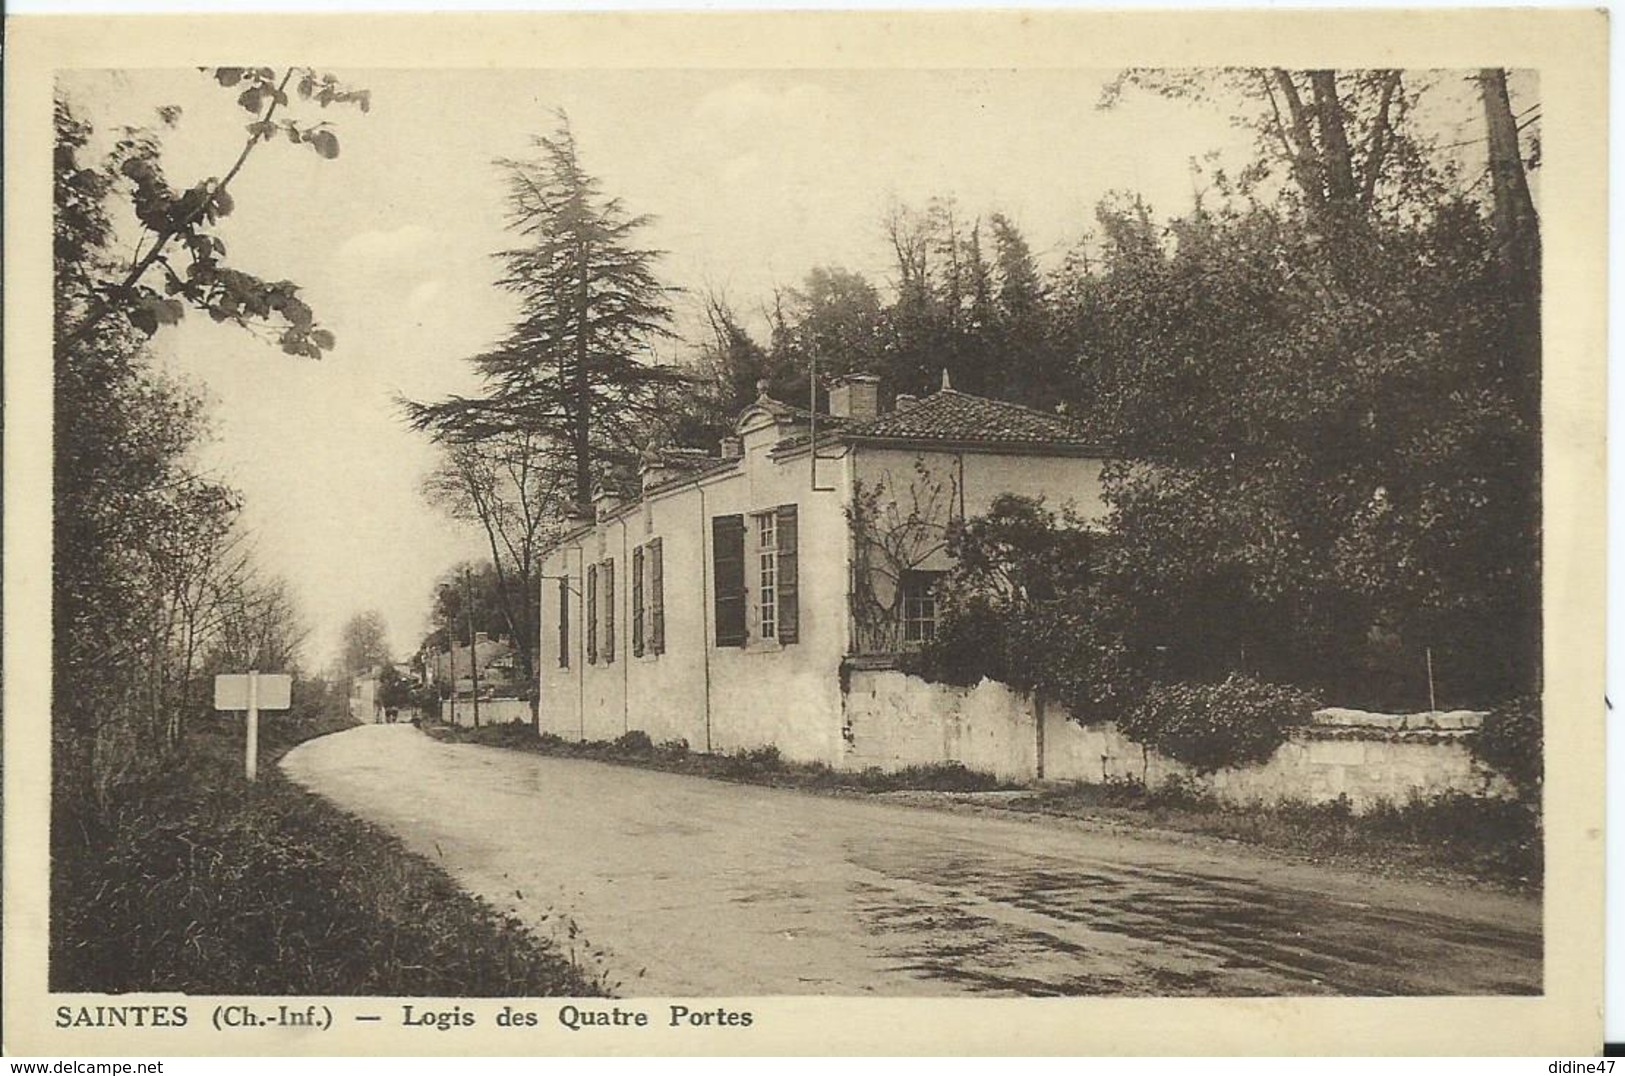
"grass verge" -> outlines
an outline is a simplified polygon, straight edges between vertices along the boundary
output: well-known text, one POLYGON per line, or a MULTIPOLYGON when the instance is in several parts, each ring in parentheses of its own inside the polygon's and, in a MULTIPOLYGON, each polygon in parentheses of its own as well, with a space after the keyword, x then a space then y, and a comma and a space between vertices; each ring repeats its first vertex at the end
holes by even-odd
POLYGON ((356 819, 282 777, 275 763, 293 744, 348 725, 347 719, 278 717, 263 722, 260 781, 249 787, 241 775, 241 722, 223 722, 189 735, 184 755, 161 776, 124 790, 107 812, 59 812, 53 824, 52 919, 49 977, 52 991, 439 996, 602 995, 605 987, 520 924, 461 892, 446 873, 376 827, 356 819))
POLYGON ((825 765, 787 762, 772 747, 726 755, 691 752, 685 743, 654 744, 640 731, 613 741, 574 742, 536 733, 531 726, 517 723, 471 729, 430 726, 425 731, 447 741, 478 743, 563 757, 584 758, 739 782, 805 789, 877 793, 916 790, 952 793, 1023 789, 1026 794, 979 801, 982 807, 1187 833, 1238 842, 1310 860, 1391 874, 1460 876, 1517 891, 1539 891, 1542 883, 1542 845, 1539 812, 1519 803, 1446 795, 1355 814, 1346 801, 1319 805, 1289 803, 1269 808, 1229 806, 1185 783, 1172 783, 1155 789, 1124 781, 1025 788, 952 763, 898 770, 837 771, 825 765))
POLYGON ((471 729, 436 725, 424 728, 432 736, 454 742, 467 742, 529 751, 560 757, 583 758, 620 763, 737 782, 781 787, 876 792, 911 790, 968 792, 1016 789, 1022 787, 955 763, 907 767, 893 772, 873 768, 860 771, 840 771, 820 763, 793 762, 782 758, 776 748, 770 746, 724 754, 693 752, 684 740, 655 745, 645 733, 633 731, 613 741, 568 741, 550 734, 537 735, 533 727, 518 722, 471 729))
POLYGON ((1522 804, 1454 794, 1415 799, 1403 805, 1384 805, 1356 815, 1346 800, 1322 804, 1288 803, 1267 807, 1233 807, 1178 781, 1151 790, 1135 782, 1109 782, 1102 784, 1074 784, 1038 789, 1000 804, 1005 809, 1144 825, 1220 838, 1282 851, 1314 861, 1353 865, 1386 873, 1456 873, 1514 890, 1538 891, 1542 884, 1543 850, 1538 812, 1522 804))

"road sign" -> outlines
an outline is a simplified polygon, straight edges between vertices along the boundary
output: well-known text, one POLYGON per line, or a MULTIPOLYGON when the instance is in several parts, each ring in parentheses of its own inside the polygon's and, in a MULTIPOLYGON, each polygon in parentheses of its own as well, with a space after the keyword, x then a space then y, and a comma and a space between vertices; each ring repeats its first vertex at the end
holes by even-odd
POLYGON ((277 710, 289 710, 291 703, 291 676, 287 674, 259 674, 256 670, 245 674, 220 674, 215 677, 215 709, 220 710, 246 710, 245 772, 249 782, 255 781, 257 774, 258 715, 260 709, 277 710))
MULTIPOLYGON (((251 674, 222 674, 215 677, 214 709, 218 710, 245 711, 250 708, 249 682, 251 674)), ((258 710, 288 710, 291 705, 291 674, 257 674, 257 696, 256 705, 258 710)))

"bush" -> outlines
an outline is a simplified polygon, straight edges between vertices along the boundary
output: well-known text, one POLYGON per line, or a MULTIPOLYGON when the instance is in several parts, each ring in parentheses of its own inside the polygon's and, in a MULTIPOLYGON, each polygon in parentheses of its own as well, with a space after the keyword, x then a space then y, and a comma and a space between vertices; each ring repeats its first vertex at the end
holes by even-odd
POLYGON ((614 747, 617 752, 630 755, 647 755, 653 753, 654 745, 648 734, 641 730, 631 730, 618 737, 614 742, 614 747))
POLYGON ((677 738, 660 743, 657 748, 657 752, 663 755, 675 757, 686 756, 690 751, 690 746, 686 738, 677 738))
POLYGON ((1503 775, 1512 782, 1520 798, 1526 802, 1539 800, 1543 768, 1543 720, 1541 703, 1539 697, 1525 696, 1513 700, 1491 711, 1486 717, 1480 730, 1469 739, 1469 747, 1475 758, 1503 775))
POLYGON ((1317 705, 1313 698, 1295 687, 1265 683, 1235 673, 1218 683, 1154 683, 1120 722, 1121 731, 1132 739, 1203 773, 1268 759, 1285 740, 1290 727, 1306 722, 1317 705))
POLYGON ((727 757, 720 771, 725 777, 746 778, 761 774, 781 772, 784 768, 784 763, 776 746, 770 745, 748 750, 740 750, 727 757))

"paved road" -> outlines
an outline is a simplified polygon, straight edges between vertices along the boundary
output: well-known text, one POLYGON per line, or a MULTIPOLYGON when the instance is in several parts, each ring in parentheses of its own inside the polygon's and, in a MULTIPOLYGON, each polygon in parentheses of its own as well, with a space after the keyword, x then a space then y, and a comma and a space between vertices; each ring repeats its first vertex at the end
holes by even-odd
POLYGON ((1538 993, 1542 982, 1539 903, 1492 892, 1436 887, 1290 863, 1227 846, 1123 834, 1074 823, 938 811, 864 798, 836 798, 432 740, 410 726, 365 726, 307 743, 285 757, 283 768, 294 779, 402 837, 411 848, 441 862, 465 888, 587 958, 593 946, 615 992, 624 996, 695 995, 1344 995, 1538 993))

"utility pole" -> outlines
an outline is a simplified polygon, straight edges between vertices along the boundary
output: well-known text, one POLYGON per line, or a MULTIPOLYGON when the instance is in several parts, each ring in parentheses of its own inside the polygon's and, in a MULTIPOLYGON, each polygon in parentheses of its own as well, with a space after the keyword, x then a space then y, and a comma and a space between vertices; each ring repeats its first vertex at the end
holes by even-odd
POLYGON ((470 568, 465 567, 465 581, 466 615, 469 644, 471 677, 473 704, 473 728, 479 729, 479 690, 477 652, 473 613, 473 597, 470 568))

